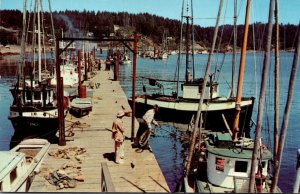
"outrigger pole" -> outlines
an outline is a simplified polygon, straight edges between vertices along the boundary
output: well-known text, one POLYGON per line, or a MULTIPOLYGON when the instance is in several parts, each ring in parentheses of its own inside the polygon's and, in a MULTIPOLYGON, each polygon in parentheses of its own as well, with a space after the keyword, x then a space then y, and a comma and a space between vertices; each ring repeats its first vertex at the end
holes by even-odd
POLYGON ((237 135, 239 131, 239 120, 241 108, 242 89, 243 85, 244 74, 246 55, 247 44, 249 27, 249 22, 250 8, 251 0, 247 0, 246 12, 244 30, 243 42, 242 46, 240 62, 239 74, 238 81, 237 89, 235 110, 236 112, 233 124, 233 136, 232 138, 235 142, 237 139, 237 135))

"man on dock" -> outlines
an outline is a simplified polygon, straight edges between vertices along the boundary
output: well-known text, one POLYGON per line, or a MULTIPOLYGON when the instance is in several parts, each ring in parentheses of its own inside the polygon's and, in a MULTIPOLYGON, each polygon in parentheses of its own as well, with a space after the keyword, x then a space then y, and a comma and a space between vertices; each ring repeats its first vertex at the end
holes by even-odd
POLYGON ((124 158, 124 147, 125 133, 124 135, 125 130, 122 119, 125 115, 125 113, 123 110, 119 110, 121 111, 118 111, 116 118, 113 122, 112 127, 112 139, 114 139, 115 143, 115 161, 118 165, 120 163, 120 159, 123 160, 124 158))
POLYGON ((152 153, 152 150, 148 142, 149 138, 152 133, 152 123, 156 126, 154 127, 159 127, 159 125, 155 120, 154 118, 155 114, 158 110, 158 106, 159 105, 155 104, 152 109, 148 110, 144 115, 140 121, 139 119, 139 128, 136 136, 136 140, 135 145, 139 146, 142 149, 149 149, 152 153))

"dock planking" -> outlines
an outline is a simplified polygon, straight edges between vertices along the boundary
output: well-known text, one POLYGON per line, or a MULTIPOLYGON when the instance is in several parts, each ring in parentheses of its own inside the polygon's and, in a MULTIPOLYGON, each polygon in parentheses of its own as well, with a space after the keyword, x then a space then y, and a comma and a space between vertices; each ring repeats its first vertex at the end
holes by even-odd
MULTIPOLYGON (((94 87, 93 92, 93 110, 89 115, 79 118, 68 115, 65 120, 65 126, 66 130, 74 122, 79 121, 80 125, 73 129, 74 137, 65 137, 71 140, 66 142, 66 146, 59 146, 56 144, 52 144, 49 152, 54 152, 60 149, 72 147, 78 147, 85 148, 86 152, 83 155, 81 162, 71 157, 69 159, 57 158, 47 155, 42 164, 40 172, 36 174, 31 185, 29 192, 101 192, 101 163, 106 161, 114 188, 116 192, 171 192, 156 159, 154 154, 145 149, 142 153, 137 153, 133 147, 130 139, 131 133, 131 117, 123 117, 124 125, 126 129, 125 133, 126 137, 125 144, 125 159, 123 164, 116 164, 113 157, 114 147, 114 142, 111 138, 111 128, 113 120, 116 118, 116 113, 124 107, 127 110, 131 110, 124 92, 120 85, 119 81, 113 81, 113 72, 105 70, 102 67, 91 80, 93 84, 100 83, 100 87, 94 87), (75 188, 69 188, 57 189, 56 186, 50 184, 44 177, 50 173, 68 163, 72 163, 80 167, 81 173, 85 180, 81 182, 77 181, 75 188)), ((135 119, 135 134, 137 131, 138 123, 135 119)))

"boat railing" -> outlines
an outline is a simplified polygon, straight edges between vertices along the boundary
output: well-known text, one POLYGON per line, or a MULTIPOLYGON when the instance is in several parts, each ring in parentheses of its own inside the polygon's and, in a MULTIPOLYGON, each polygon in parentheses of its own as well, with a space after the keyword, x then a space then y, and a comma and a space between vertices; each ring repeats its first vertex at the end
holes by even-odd
POLYGON ((108 168, 107 164, 106 162, 102 162, 101 165, 102 169, 101 167, 101 192, 115 192, 115 189, 112 181, 111 178, 108 168))

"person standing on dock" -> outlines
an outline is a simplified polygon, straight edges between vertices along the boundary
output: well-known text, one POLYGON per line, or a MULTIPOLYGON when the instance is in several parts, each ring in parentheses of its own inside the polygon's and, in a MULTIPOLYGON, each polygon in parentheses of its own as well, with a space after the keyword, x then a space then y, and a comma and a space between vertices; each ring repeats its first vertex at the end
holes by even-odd
POLYGON ((152 132, 152 123, 156 126, 154 127, 159 127, 160 125, 156 122, 154 118, 155 114, 158 110, 158 105, 156 104, 152 106, 154 107, 153 108, 147 111, 139 122, 139 128, 137 132, 136 138, 136 142, 135 144, 139 146, 142 149, 149 149, 152 153, 152 150, 148 142, 150 136, 152 132))
POLYGON ((124 159, 124 147, 125 133, 124 135, 125 130, 122 119, 125 115, 125 112, 121 110, 119 111, 118 112, 116 118, 113 122, 112 127, 112 139, 114 139, 115 143, 115 161, 118 165, 120 163, 120 159, 124 159))

